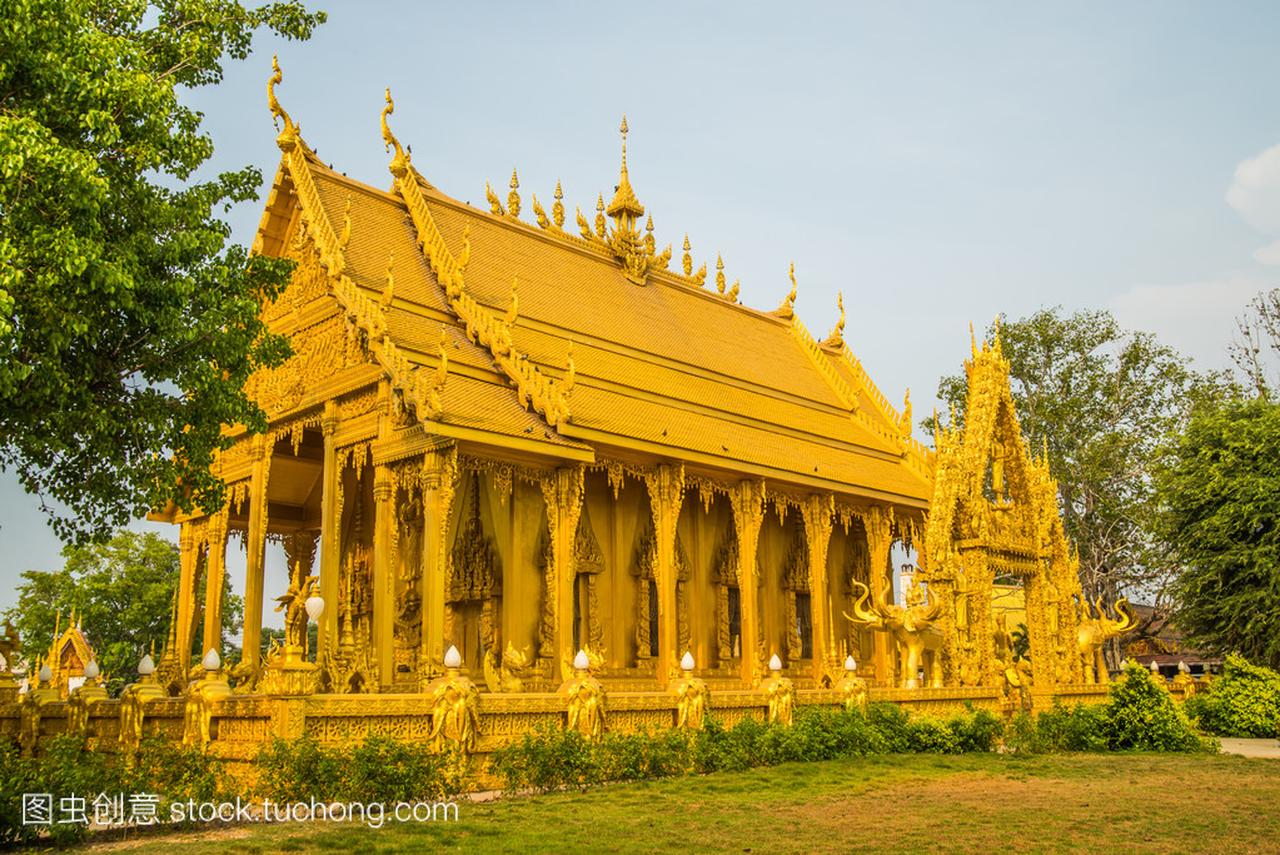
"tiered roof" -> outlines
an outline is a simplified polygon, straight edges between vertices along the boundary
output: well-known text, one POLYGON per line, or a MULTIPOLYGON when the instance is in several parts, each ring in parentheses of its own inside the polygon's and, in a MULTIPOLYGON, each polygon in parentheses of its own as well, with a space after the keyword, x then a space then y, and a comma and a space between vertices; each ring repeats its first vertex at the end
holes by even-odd
POLYGON ((596 454, 682 460, 693 467, 923 506, 932 492, 932 456, 910 436, 910 414, 897 412, 877 389, 843 342, 843 318, 825 342, 815 341, 791 310, 795 287, 781 308, 769 313, 741 306, 718 266, 716 289, 705 287, 706 265, 694 273, 686 237, 681 273, 670 269, 671 248, 657 252, 650 217, 641 233, 643 209, 629 180, 624 151, 619 185, 607 209, 600 195, 594 223, 577 211, 578 235, 568 232, 559 185, 550 217, 534 196, 535 224, 522 220, 517 176, 513 174, 505 206, 488 187, 489 211, 479 210, 439 191, 417 172, 387 123, 393 107, 389 92, 381 126, 392 160, 393 187, 389 193, 346 177, 320 163, 274 96, 279 70, 269 86, 269 100, 282 129, 278 142, 284 154, 255 248, 269 254, 284 254, 272 221, 299 216, 334 283, 332 292, 352 320, 368 333, 370 349, 429 433, 519 438, 542 454, 591 460, 596 454))

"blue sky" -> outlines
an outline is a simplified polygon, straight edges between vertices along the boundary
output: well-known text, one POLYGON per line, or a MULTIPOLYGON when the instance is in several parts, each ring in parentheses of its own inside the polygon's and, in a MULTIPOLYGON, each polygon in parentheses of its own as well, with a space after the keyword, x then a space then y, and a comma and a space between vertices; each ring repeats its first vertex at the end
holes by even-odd
MULTIPOLYGON (((746 304, 772 309, 788 290, 787 265, 794 259, 799 286, 797 312, 815 334, 826 334, 835 319, 835 292, 842 289, 849 314, 846 338, 892 402, 910 386, 917 414, 928 412, 939 376, 959 369, 971 321, 980 329, 1000 311, 1017 318, 1044 306, 1112 309, 1127 327, 1151 330, 1207 368, 1224 366, 1234 318, 1253 294, 1280 284, 1280 6, 1264 3, 876 4, 598 4, 333 2, 329 22, 306 44, 261 40, 249 61, 230 65, 222 85, 190 94, 216 144, 215 170, 255 163, 269 181, 279 157, 263 90, 275 50, 286 74, 279 95, 312 146, 338 169, 380 187, 390 184, 377 124, 384 86, 396 97, 395 129, 428 179, 447 193, 483 206, 485 180, 504 192, 513 167, 518 167, 527 211, 530 192, 548 201, 559 177, 569 206, 591 211, 597 192, 611 190, 617 173, 619 116, 629 115, 629 171, 638 196, 654 217, 659 245, 691 237, 695 258, 713 264, 719 251, 746 304)), ((0 608, 12 604, 19 571, 59 567, 58 542, 10 473, 0 477, 0 608)), ((251 203, 229 213, 237 242, 250 243, 262 208, 251 203)))

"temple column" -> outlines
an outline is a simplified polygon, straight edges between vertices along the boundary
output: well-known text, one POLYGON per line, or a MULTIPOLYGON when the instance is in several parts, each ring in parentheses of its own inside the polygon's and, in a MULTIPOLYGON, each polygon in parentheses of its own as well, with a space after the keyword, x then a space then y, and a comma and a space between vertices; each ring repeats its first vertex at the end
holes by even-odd
POLYGON ((197 566, 199 546, 195 533, 193 520, 181 523, 179 543, 180 547, 180 574, 176 623, 174 630, 175 648, 173 652, 184 671, 189 667, 191 655, 193 620, 195 609, 195 577, 197 566))
POLYGON ((373 537, 373 633, 374 655, 379 687, 388 691, 393 680, 394 656, 394 569, 392 563, 392 544, 395 532, 394 483, 389 467, 379 464, 375 470, 373 491, 375 514, 373 537))
POLYGON ((658 628, 659 649, 655 672, 659 685, 665 686, 678 672, 678 661, 683 652, 676 649, 678 638, 675 551, 676 528, 682 504, 685 484, 683 464, 661 464, 645 478, 648 490, 656 543, 657 564, 654 581, 657 586, 658 628))
POLYGON ((264 582, 265 547, 268 518, 267 490, 270 464, 270 456, 267 437, 259 435, 253 438, 253 459, 248 510, 246 572, 242 652, 242 661, 248 661, 256 674, 260 669, 260 656, 264 582))
POLYGON ((834 496, 830 494, 811 494, 802 506, 802 512, 808 549, 812 644, 812 659, 814 678, 820 680, 829 669, 833 674, 837 665, 833 648, 832 621, 827 565, 827 557, 833 526, 834 496))
MULTIPOLYGON (((873 598, 878 598, 887 581, 892 579, 889 565, 892 542, 892 522, 889 512, 882 506, 871 506, 863 516, 870 558, 868 582, 873 598)), ((873 661, 877 680, 886 685, 894 685, 892 637, 886 631, 875 631, 873 638, 873 661)))
POLYGON ((572 662, 576 652, 573 648, 573 585, 576 572, 574 550, 578 521, 582 511, 584 492, 584 467, 576 466, 558 469, 541 482, 548 521, 548 528, 551 545, 551 564, 548 575, 545 608, 550 610, 554 629, 556 657, 553 665, 556 680, 566 680, 572 675, 572 662))
POLYGON ((429 449, 426 453, 421 474, 423 512, 421 593, 421 645, 418 659, 420 684, 423 691, 433 677, 443 672, 445 603, 449 519, 456 488, 457 458, 455 447, 429 449))
POLYGON ((761 480, 743 480, 731 491, 730 500, 738 543, 741 641, 740 639, 740 662, 743 682, 753 686, 763 675, 761 657, 759 649, 761 628, 760 624, 757 555, 759 534, 764 520, 765 482, 761 480))
POLYGON ((222 620, 222 600, 225 572, 225 558, 228 528, 227 509, 211 515, 208 521, 208 543, 204 627, 202 650, 206 652, 211 649, 216 649, 221 656, 222 620))
POLYGON ((322 651, 327 649, 331 641, 336 641, 339 608, 338 585, 340 526, 339 494, 341 473, 337 465, 336 433, 338 422, 335 401, 326 401, 321 423, 323 438, 322 500, 321 523, 319 589, 326 606, 319 620, 317 648, 322 651))

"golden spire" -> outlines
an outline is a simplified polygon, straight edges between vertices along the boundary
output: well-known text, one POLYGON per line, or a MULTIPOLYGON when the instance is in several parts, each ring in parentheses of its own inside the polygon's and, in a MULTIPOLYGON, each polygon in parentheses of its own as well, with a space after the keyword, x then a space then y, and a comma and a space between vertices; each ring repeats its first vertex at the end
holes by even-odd
POLYGON ((379 299, 380 305, 384 308, 389 307, 394 296, 393 255, 389 254, 387 265, 385 284, 379 299))
POLYGON ((736 279, 725 295, 730 302, 737 302, 740 290, 740 280, 736 279))
POLYGON ((299 129, 281 105, 275 93, 274 87, 282 82, 282 72, 279 65, 277 56, 273 54, 272 65, 273 72, 269 80, 267 86, 268 105, 273 115, 273 123, 280 131, 277 140, 278 146, 284 151, 290 151, 300 139, 299 129))
POLYGON ((994 322, 993 350, 998 354, 1002 354, 1001 335, 1001 316, 997 315, 994 322))
POLYGON ((507 211, 508 215, 514 218, 518 217, 521 209, 521 201, 518 192, 519 182, 517 172, 514 167, 509 185, 510 189, 507 200, 507 211))
POLYGON ((589 241, 597 237, 593 231, 590 223, 582 213, 580 208, 576 208, 576 219, 582 238, 589 241))
POLYGON ((646 225, 646 234, 644 239, 644 243, 646 251, 650 256, 654 255, 656 251, 655 239, 653 234, 654 228, 653 220, 651 215, 648 215, 646 225))
POLYGON ((390 130, 387 120, 388 116, 394 112, 394 104, 388 87, 385 92, 385 105, 381 114, 381 128, 385 151, 395 150, 390 166, 390 170, 394 177, 401 178, 405 176, 409 168, 410 159, 395 136, 390 130))
POLYGON ((794 317, 794 303, 796 299, 798 290, 796 280, 794 266, 794 262, 790 262, 788 275, 791 283, 791 288, 783 302, 774 313, 780 317, 787 319, 794 317))
POLYGON ((558 178, 554 195, 554 202, 552 212, 552 219, 554 224, 557 229, 562 229, 565 219, 565 209, 562 201, 563 197, 560 180, 558 178))
POLYGON ((624 114, 620 128, 622 139, 622 152, 619 183, 606 212, 617 221, 620 228, 631 229, 635 220, 644 215, 645 210, 636 197, 630 183, 626 158, 626 141, 629 128, 624 114))
POLYGON ((692 267, 691 244, 687 233, 685 234, 683 246, 682 267, 685 276, 692 276, 692 267))
POLYGON ((603 240, 606 236, 606 230, 605 209, 602 194, 598 194, 597 212, 595 220, 595 230, 598 237, 603 240))
POLYGON ((904 438, 910 438, 912 431, 912 407, 910 397, 910 391, 908 386, 905 393, 903 408, 900 424, 900 428, 904 438))
POLYGON ((716 277, 715 279, 717 291, 723 295, 726 289, 726 280, 724 272, 724 265, 721 254, 717 254, 716 277))
POLYGON ((969 327, 971 343, 971 359, 976 359, 978 351, 977 350, 976 339, 972 320, 969 323, 969 327))

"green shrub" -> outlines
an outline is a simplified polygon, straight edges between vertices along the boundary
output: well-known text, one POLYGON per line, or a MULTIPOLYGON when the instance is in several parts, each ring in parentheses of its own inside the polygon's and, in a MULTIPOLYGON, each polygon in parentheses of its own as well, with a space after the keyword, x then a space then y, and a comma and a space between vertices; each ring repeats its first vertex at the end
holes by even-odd
POLYGON ((894 704, 883 702, 868 704, 866 716, 870 725, 878 734, 886 752, 891 753, 903 753, 909 751, 910 739, 908 731, 908 712, 894 704))
POLYGON ((338 799, 344 772, 338 752, 324 748, 312 738, 305 736, 294 740, 275 739, 258 754, 256 761, 258 776, 257 795, 279 802, 294 802, 312 799, 327 802, 338 799))
POLYGON ((994 713, 984 709, 975 710, 971 705, 967 705, 967 712, 952 717, 947 723, 955 739, 957 751, 964 753, 992 751, 1004 732, 1004 724, 994 713))
POLYGON ((1046 751, 1099 752, 1109 749, 1105 728, 1107 709, 1103 704, 1081 704, 1065 707, 1055 700, 1053 709, 1040 713, 1036 723, 1038 741, 1037 750, 1046 751))
POLYGON ((1280 674, 1269 668, 1253 665, 1237 654, 1230 654, 1225 661, 1223 675, 1209 684, 1206 690, 1187 699, 1185 706, 1187 714, 1196 719, 1201 729, 1223 736, 1266 738, 1280 736, 1280 674))
POLYGON ((74 796, 84 798, 87 818, 92 819, 92 800, 100 794, 114 795, 133 791, 129 777, 114 755, 89 751, 84 736, 60 735, 41 742, 40 754, 33 758, 22 758, 16 745, 6 742, 0 754, 0 799, 4 800, 0 813, 0 843, 31 843, 44 831, 57 845, 66 845, 84 839, 88 826, 78 822, 59 822, 61 799, 74 796), (52 825, 22 825, 22 797, 24 793, 50 794, 56 815, 52 825))
POLYGON ((504 783, 505 788, 520 790, 527 789, 543 792, 566 786, 584 788, 603 780, 599 757, 590 744, 576 731, 563 731, 553 725, 547 725, 532 733, 526 733, 520 741, 501 748, 492 756, 492 770, 504 783))
POLYGON ((741 735, 736 727, 732 730, 726 730, 715 718, 709 718, 705 721, 703 729, 695 734, 692 745, 692 759, 694 771, 702 774, 720 771, 742 771, 752 767, 752 754, 746 741, 741 735))
POLYGON ((958 738, 946 722, 928 716, 910 717, 907 724, 907 751, 914 753, 956 753, 960 751, 958 738))
POLYGON ((1022 754, 1030 754, 1039 753, 1049 750, 1039 728, 1039 720, 1027 711, 1019 710, 1013 715, 1006 728, 1003 743, 1004 749, 1007 753, 1022 754))
POLYGON ((1112 685, 1103 716, 1103 731, 1109 748, 1114 750, 1177 751, 1199 751, 1208 748, 1205 742, 1195 731, 1182 708, 1174 702, 1167 690, 1153 682, 1148 671, 1131 661, 1125 668, 1122 678, 1112 685))
POLYGON ((370 737, 362 744, 349 750, 350 762, 345 764, 339 800, 364 804, 427 801, 439 799, 459 790, 461 782, 456 779, 457 764, 451 763, 451 756, 433 753, 428 745, 401 742, 381 737, 370 737))

